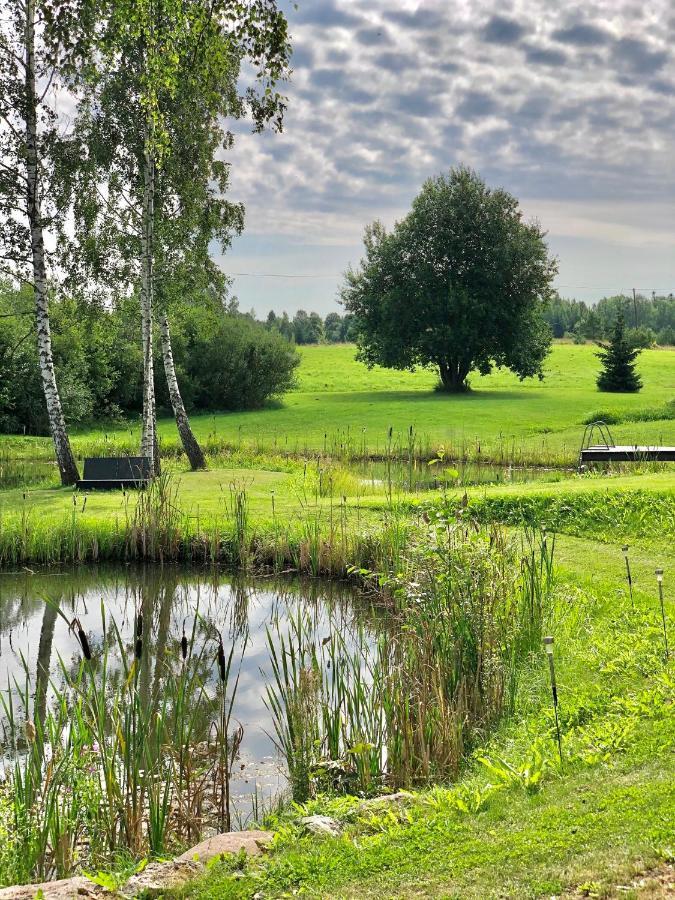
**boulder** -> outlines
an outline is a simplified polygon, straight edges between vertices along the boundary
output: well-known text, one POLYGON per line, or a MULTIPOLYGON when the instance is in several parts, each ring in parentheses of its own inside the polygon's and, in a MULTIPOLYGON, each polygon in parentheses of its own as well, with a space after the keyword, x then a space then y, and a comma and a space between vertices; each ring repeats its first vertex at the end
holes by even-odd
POLYGON ((37 895, 46 900, 83 900, 87 898, 102 897, 103 890, 84 877, 75 877, 67 879, 38 884, 11 887, 0 890, 0 900, 35 900, 37 895))
POLYGON ((116 896, 132 899, 141 896, 149 898, 163 896, 166 890, 181 887, 204 871, 203 865, 192 862, 181 862, 175 860, 161 863, 150 863, 140 872, 133 876, 129 880, 118 892, 116 896))
POLYGON ((342 826, 338 821, 328 816, 322 815, 303 816, 299 822, 311 833, 317 835, 326 835, 334 837, 339 836, 342 826))
POLYGON ((367 799, 363 801, 355 808, 355 812, 359 814, 371 810, 376 810, 386 808, 389 806, 398 805, 406 806, 415 802, 415 797, 412 793, 405 791, 400 791, 395 793, 383 795, 367 799))
POLYGON ((220 857, 224 854, 237 854, 243 850, 248 856, 256 856, 261 854, 264 847, 271 843, 273 836, 271 832, 259 830, 249 830, 237 832, 222 833, 206 839, 177 858, 176 862, 192 862, 196 860, 203 864, 216 857, 220 857))

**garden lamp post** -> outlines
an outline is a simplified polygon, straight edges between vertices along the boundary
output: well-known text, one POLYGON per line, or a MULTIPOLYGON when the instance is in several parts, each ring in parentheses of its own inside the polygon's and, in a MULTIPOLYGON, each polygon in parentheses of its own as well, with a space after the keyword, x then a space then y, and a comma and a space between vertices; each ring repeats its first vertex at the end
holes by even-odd
POLYGON ((562 771, 563 765, 563 758, 558 713, 558 699, 553 650, 554 638, 551 636, 545 636, 543 640, 545 650, 548 658, 555 719, 556 730, 559 753, 562 771))
POLYGON ((666 662, 669 657, 669 653, 666 618, 665 614, 663 590, 663 568, 656 568, 655 573, 657 579, 662 620, 664 637, 665 653, 666 662))
POLYGON ((632 578, 628 554, 629 549, 628 545, 623 545, 622 550, 624 556, 627 574, 627 579, 628 583, 631 602, 631 606, 634 607, 633 593, 632 584, 632 578))

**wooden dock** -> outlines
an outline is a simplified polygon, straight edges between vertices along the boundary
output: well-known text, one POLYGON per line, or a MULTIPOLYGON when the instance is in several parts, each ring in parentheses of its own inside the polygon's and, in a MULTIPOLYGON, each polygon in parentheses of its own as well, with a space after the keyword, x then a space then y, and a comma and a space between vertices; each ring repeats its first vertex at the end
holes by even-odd
POLYGON ((592 462, 675 462, 675 447, 659 446, 617 445, 593 445, 580 449, 580 464, 592 462))

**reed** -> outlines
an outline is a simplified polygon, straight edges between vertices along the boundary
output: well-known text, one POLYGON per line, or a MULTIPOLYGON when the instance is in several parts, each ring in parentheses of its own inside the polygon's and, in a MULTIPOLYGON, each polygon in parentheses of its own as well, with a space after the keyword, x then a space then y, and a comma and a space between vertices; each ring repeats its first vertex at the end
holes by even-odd
POLYGON ((86 867, 106 867, 122 852, 135 858, 162 856, 199 839, 205 823, 229 829, 231 821, 229 781, 242 736, 240 726, 230 735, 231 714, 239 678, 232 665, 234 646, 227 657, 219 639, 216 670, 217 696, 213 696, 204 677, 213 638, 198 639, 202 621, 196 613, 190 635, 183 632, 170 648, 156 647, 155 676, 150 678, 151 632, 142 610, 136 612, 133 635, 127 644, 114 620, 108 620, 102 608, 102 646, 92 646, 77 618, 69 624, 82 658, 74 665, 59 658, 59 678, 42 685, 42 693, 49 692, 50 700, 41 711, 32 699, 35 688, 24 659, 25 678, 0 693, 5 726, 4 753, 9 761, 3 795, 11 814, 10 846, 4 848, 0 884, 63 877, 86 867), (209 804, 218 810, 217 822, 210 820, 204 811, 209 804))
POLYGON ((321 637, 310 614, 297 613, 286 632, 270 627, 268 639, 272 677, 266 689, 278 746, 287 761, 294 799, 302 802, 321 786, 369 794, 386 787, 401 788, 454 779, 466 750, 510 710, 520 665, 538 645, 548 612, 552 580, 553 542, 543 534, 529 532, 522 541, 496 527, 481 527, 461 516, 436 513, 428 524, 420 525, 395 558, 396 566, 378 574, 362 573, 376 589, 373 601, 386 607, 393 621, 378 638, 362 626, 347 634, 333 622, 328 636, 321 637))

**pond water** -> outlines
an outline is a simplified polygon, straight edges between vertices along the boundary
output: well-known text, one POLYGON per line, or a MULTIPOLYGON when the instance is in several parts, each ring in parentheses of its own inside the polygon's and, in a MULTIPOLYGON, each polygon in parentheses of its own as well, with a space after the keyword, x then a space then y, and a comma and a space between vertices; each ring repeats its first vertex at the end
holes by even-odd
POLYGON ((501 466, 488 463, 474 462, 436 461, 432 464, 416 461, 410 466, 406 462, 396 461, 389 463, 379 460, 353 464, 350 469, 358 475, 363 485, 378 490, 386 489, 391 481, 393 491, 410 490, 411 483, 414 491, 434 490, 443 487, 452 488, 476 485, 503 484, 533 482, 556 482, 572 476, 577 471, 560 468, 501 466))
MULTIPOLYGON (((32 702, 39 709, 48 705, 54 689, 45 686, 35 694, 39 671, 49 671, 55 687, 65 683, 61 662, 68 672, 77 672, 82 653, 76 637, 69 629, 68 622, 77 616, 89 638, 94 658, 100 655, 103 641, 102 606, 108 618, 108 645, 113 647, 110 665, 120 667, 120 652, 110 640, 110 617, 115 617, 129 660, 134 654, 134 617, 142 610, 148 651, 142 656, 139 682, 151 684, 158 676, 158 660, 173 655, 178 661, 184 624, 189 635, 194 622, 197 635, 194 643, 209 642, 205 679, 215 684, 217 677, 215 632, 222 634, 226 654, 234 644, 233 668, 241 667, 233 711, 234 724, 242 724, 244 734, 231 785, 235 818, 241 826, 252 811, 254 798, 268 807, 275 796, 286 790, 285 766, 272 741, 273 721, 264 701, 266 681, 271 672, 266 628, 270 627, 275 634, 286 634, 289 617, 308 612, 318 641, 334 632, 347 637, 357 627, 374 632, 377 627, 371 607, 344 585, 295 580, 261 579, 244 580, 170 568, 101 568, 44 573, 0 573, 0 690, 18 695, 15 679, 25 684, 27 666, 32 702), (57 604, 65 616, 57 614, 57 604)), ((0 720, 0 749, 3 731, 0 720)))
POLYGON ((0 453, 0 490, 14 488, 55 484, 59 482, 59 475, 55 461, 41 459, 15 458, 0 453))

